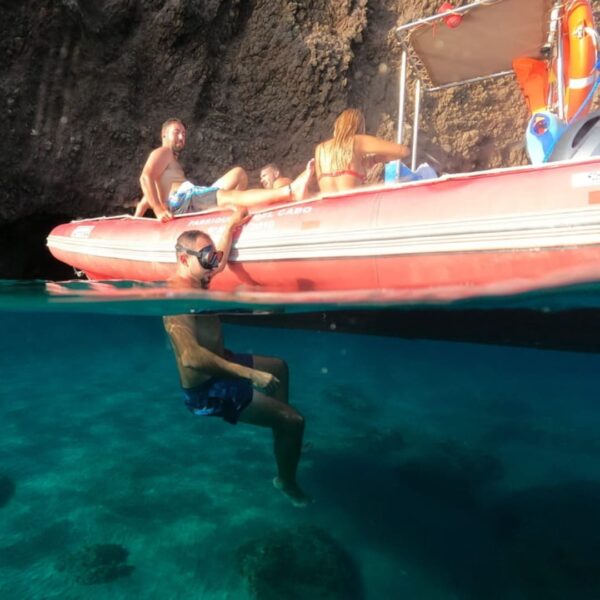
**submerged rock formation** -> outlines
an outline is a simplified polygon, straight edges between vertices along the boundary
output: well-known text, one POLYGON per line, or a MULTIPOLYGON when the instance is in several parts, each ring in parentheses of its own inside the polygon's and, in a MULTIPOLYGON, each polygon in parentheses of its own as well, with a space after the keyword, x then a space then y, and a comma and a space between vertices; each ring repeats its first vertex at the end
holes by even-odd
POLYGON ((129 575, 133 572, 134 567, 127 564, 129 552, 123 547, 117 544, 96 544, 86 546, 75 552, 64 556, 56 565, 57 571, 66 572, 77 583, 88 585, 107 583, 129 575))
POLYGON ((513 563, 513 585, 521 591, 522 597, 558 600, 569 597, 586 598, 600 598, 600 570, 597 565, 600 548, 600 484, 592 480, 575 480, 567 483, 541 485, 522 489, 508 494, 495 504, 490 513, 500 536, 500 543, 513 563))
POLYGON ((362 586, 357 568, 345 551, 328 533, 316 527, 310 526, 277 530, 262 538, 249 542, 238 549, 237 555, 241 573, 246 580, 252 596, 256 600, 277 600, 283 598, 287 600, 302 600, 309 598, 324 600, 361 600, 363 596, 362 586))
POLYGON ((12 498, 14 494, 16 489, 16 485, 14 481, 9 477, 5 475, 0 475, 0 508, 8 504, 12 498))
MULTIPOLYGON (((0 249, 0 277, 32 277, 30 263, 36 263, 46 232, 57 222, 75 217, 113 214, 130 210, 139 191, 138 176, 148 152, 159 143, 159 126, 166 117, 177 115, 188 124, 188 144, 183 161, 189 176, 206 183, 236 163, 254 172, 264 163, 277 158, 289 173, 297 172, 311 155, 315 144, 329 134, 334 117, 349 104, 366 109, 369 132, 392 136, 396 125, 399 46, 392 29, 399 23, 437 11, 440 0, 3 0, 0 27, 0 122, 3 133, 0 143, 0 229, 17 227, 19 251, 6 241, 0 249), (43 224, 29 233, 28 221, 35 214, 43 224)), ((424 103, 422 142, 423 155, 444 171, 461 171, 525 162, 522 142, 526 115, 524 103, 514 81, 503 81, 489 87, 478 86, 428 97, 424 103)))
POLYGON ((480 492, 490 484, 502 478, 504 474, 502 463, 494 456, 450 440, 434 445, 427 453, 406 459, 395 469, 399 481, 424 495, 448 505, 464 509, 473 509, 478 505, 480 492))

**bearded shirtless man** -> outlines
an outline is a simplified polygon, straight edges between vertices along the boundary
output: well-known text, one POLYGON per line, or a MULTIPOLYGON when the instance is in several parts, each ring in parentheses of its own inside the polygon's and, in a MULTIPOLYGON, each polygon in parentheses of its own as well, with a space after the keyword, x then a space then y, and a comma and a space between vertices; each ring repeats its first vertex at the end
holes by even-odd
MULTIPOLYGON (((154 211, 156 218, 164 222, 172 219, 174 214, 184 214, 190 212, 196 212, 219 206, 233 206, 252 207, 265 204, 306 199, 308 195, 307 187, 313 170, 312 165, 290 184, 282 188, 269 190, 257 189, 243 189, 247 180, 242 168, 237 167, 208 187, 194 185, 187 180, 179 160, 179 155, 185 146, 186 138, 186 128, 180 120, 172 118, 165 121, 161 129, 162 145, 151 152, 142 171, 140 182, 144 195, 140 204, 147 203, 154 211)), ((137 206, 136 217, 141 212, 143 207, 137 206)))

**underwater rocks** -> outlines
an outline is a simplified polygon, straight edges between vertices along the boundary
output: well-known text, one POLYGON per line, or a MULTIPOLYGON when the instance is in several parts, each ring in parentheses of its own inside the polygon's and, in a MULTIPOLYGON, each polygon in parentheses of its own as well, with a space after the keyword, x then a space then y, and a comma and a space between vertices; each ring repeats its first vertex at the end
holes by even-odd
POLYGON ((600 599, 600 483, 596 481, 574 481, 565 483, 544 485, 520 490, 506 496, 497 502, 490 514, 506 556, 511 557, 513 573, 512 580, 523 592, 522 598, 542 598, 546 600, 561 600, 565 598, 600 599))
POLYGON ((0 507, 5 506, 10 501, 14 494, 16 489, 16 485, 14 481, 5 475, 0 475, 0 507))
POLYGON ((406 443, 402 431, 391 429, 381 429, 373 427, 366 427, 365 429, 345 438, 339 446, 344 449, 347 449, 354 454, 384 456, 390 456, 404 451, 406 447, 406 443))
POLYGON ((315 600, 361 600, 364 596, 359 572, 353 561, 343 548, 326 532, 314 526, 301 526, 294 528, 279 529, 264 537, 249 542, 240 547, 237 552, 240 571, 247 582, 252 596, 255 600, 304 600, 308 598, 315 600))
POLYGON ((396 473, 400 481, 420 493, 438 500, 442 503, 465 508, 471 508, 477 503, 479 491, 485 486, 501 478, 504 473, 503 465, 494 456, 471 449, 452 441, 439 443, 427 453, 406 460, 396 468, 396 473))
POLYGON ((65 572, 73 578, 75 582, 86 585, 107 583, 123 577, 129 576, 136 567, 126 564, 129 553, 123 546, 116 544, 95 544, 86 546, 75 552, 65 556, 55 565, 58 571, 65 572))
POLYGON ((344 409, 355 411, 369 411, 371 412, 377 408, 376 399, 368 395, 355 385, 340 383, 338 384, 332 384, 322 391, 321 395, 323 400, 327 405, 332 404, 344 409))

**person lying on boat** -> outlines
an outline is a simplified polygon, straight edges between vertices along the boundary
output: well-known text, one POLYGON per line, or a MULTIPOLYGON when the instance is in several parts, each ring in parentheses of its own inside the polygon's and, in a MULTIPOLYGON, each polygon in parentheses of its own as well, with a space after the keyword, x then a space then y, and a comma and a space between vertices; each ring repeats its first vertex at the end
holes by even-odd
MULTIPOLYGON (((215 315, 185 315, 163 317, 165 328, 170 338, 175 356, 185 403, 189 411, 195 415, 219 417, 231 424, 241 423, 272 428, 277 475, 273 480, 274 487, 279 490, 297 507, 306 506, 311 501, 297 483, 296 475, 301 453, 305 419, 288 401, 288 366, 282 359, 268 356, 232 353, 225 348, 220 318, 215 315)), ((208 287, 212 279, 225 267, 231 244, 233 230, 243 222, 244 213, 236 209, 217 247, 206 233, 196 230, 186 231, 179 236, 176 244, 177 272, 169 283, 176 287, 208 287)))
POLYGON ((142 171, 140 182, 145 199, 153 210, 157 219, 168 222, 175 215, 201 211, 219 206, 240 206, 249 207, 280 202, 302 200, 308 196, 308 185, 312 172, 308 168, 290 184, 282 188, 270 190, 260 189, 221 189, 219 180, 211 186, 197 186, 188 181, 179 160, 179 156, 185 145, 186 139, 186 128, 180 119, 172 118, 164 122, 161 131, 162 145, 151 152, 142 171))
POLYGON ((282 174, 278 166, 274 163, 269 163, 260 169, 260 181, 263 188, 268 189, 277 189, 283 187, 292 183, 292 180, 282 174))
POLYGON ((387 162, 393 160, 406 158, 409 154, 409 150, 406 146, 365 134, 365 121, 363 113, 357 109, 346 109, 339 115, 334 124, 333 138, 325 141, 318 145, 315 150, 315 165, 317 181, 322 192, 334 192, 351 189, 366 184, 367 180, 367 170, 376 162, 387 162))

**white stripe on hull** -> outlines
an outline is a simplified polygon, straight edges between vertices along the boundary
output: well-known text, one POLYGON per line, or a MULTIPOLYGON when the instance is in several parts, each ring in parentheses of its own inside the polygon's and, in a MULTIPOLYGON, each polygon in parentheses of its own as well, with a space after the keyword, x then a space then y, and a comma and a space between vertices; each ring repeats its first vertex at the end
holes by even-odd
MULTIPOLYGON (((262 232, 252 237, 242 234, 230 258, 238 262, 357 257, 369 257, 387 255, 420 254, 455 252, 502 251, 589 245, 600 245, 600 207, 555 211, 544 214, 504 216, 469 220, 456 220, 439 223, 425 223, 337 232, 262 232)), ((91 256, 138 261, 146 263, 175 263, 174 243, 170 240, 146 243, 142 240, 120 241, 75 238, 50 235, 48 239, 48 246, 54 249, 91 256)))

